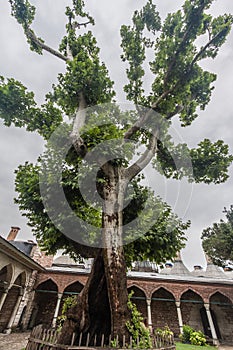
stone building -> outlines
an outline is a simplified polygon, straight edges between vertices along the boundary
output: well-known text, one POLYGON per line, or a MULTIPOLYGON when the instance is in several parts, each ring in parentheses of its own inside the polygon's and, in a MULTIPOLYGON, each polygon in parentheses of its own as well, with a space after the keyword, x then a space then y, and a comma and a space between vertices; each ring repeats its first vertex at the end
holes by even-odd
MULTIPOLYGON (((197 265, 191 273, 185 266, 179 253, 173 264, 168 263, 159 273, 154 265, 148 262, 136 263, 133 269, 128 274, 128 291, 134 290, 132 299, 144 316, 148 318, 149 326, 155 329, 168 325, 177 337, 181 331, 184 324, 188 324, 197 330, 201 330, 217 344, 219 341, 233 343, 233 272, 229 266, 225 271, 214 265, 208 258, 206 271, 197 265)), ((58 316, 61 314, 62 305, 66 296, 80 293, 87 280, 91 265, 90 260, 80 265, 67 256, 61 256, 55 259, 51 257, 40 256, 38 248, 34 247, 34 259, 38 259, 32 275, 33 281, 28 289, 28 299, 26 308, 21 305, 18 312, 18 318, 11 324, 16 326, 18 321, 23 329, 30 328, 41 323, 48 327, 56 326, 58 316)), ((13 245, 19 244, 13 241, 13 245)), ((0 316, 0 326, 2 321, 0 316)))
POLYGON ((22 325, 27 305, 30 295, 29 291, 33 286, 36 280, 36 273, 44 271, 43 267, 30 256, 38 249, 35 243, 29 242, 18 242, 20 246, 20 251, 17 247, 17 244, 12 244, 19 230, 19 227, 12 227, 10 232, 6 240, 0 236, 0 332, 10 333, 12 328, 13 327, 22 325))

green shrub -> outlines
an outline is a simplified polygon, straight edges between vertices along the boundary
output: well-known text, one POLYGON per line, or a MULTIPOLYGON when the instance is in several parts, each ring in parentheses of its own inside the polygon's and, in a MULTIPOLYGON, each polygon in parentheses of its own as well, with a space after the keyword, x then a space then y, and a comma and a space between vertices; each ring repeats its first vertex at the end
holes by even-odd
POLYGON ((154 333, 156 334, 154 335, 160 335, 162 337, 170 337, 168 336, 172 337, 174 335, 173 333, 167 325, 163 328, 159 328, 155 329, 154 333))
POLYGON ((174 339, 174 334, 167 325, 163 328, 158 328, 154 330, 154 335, 159 337, 164 343, 165 344, 169 344, 173 343, 174 339))
POLYGON ((191 335, 194 331, 195 330, 191 327, 187 325, 184 325, 183 328, 183 332, 184 333, 180 334, 179 338, 181 339, 182 343, 190 343, 190 339, 191 335))
POLYGON ((206 339, 204 334, 200 331, 195 331, 191 334, 190 339, 190 343, 193 345, 205 346, 206 344, 206 339))
POLYGON ((191 327, 187 325, 184 325, 183 328, 183 333, 179 336, 182 342, 182 343, 186 343, 194 345, 205 346, 206 344, 206 338, 204 334, 200 331, 196 331, 191 327))

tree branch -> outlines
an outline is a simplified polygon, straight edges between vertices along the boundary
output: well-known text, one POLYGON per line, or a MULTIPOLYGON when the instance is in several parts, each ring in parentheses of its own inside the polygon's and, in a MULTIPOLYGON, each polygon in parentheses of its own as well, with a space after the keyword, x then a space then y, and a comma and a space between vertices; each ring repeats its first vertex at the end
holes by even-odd
POLYGON ((72 131, 70 135, 73 144, 79 156, 84 157, 87 151, 87 148, 80 134, 81 127, 82 128, 85 124, 86 116, 86 112, 85 110, 87 106, 83 92, 79 92, 79 105, 74 117, 74 122, 72 131))
POLYGON ((168 114, 166 118, 168 120, 169 120, 174 116, 180 113, 184 108, 185 107, 181 105, 177 105, 174 110, 174 111, 168 114))
POLYGON ((28 29, 25 29, 25 33, 28 38, 38 46, 42 49, 59 58, 65 61, 68 61, 68 57, 65 56, 59 52, 48 46, 41 41, 34 33, 30 28, 26 28, 28 29))
POLYGON ((80 29, 81 26, 87 27, 86 26, 91 23, 91 21, 87 21, 87 22, 80 23, 76 22, 73 22, 72 25, 72 29, 76 29, 76 28, 80 29))
POLYGON ((206 45, 201 48, 201 49, 196 55, 191 63, 191 67, 193 67, 193 65, 197 62, 199 58, 207 49, 220 35, 224 32, 225 28, 223 29, 218 33, 210 40, 208 41, 206 45))
MULTIPOLYGON (((166 74, 164 78, 164 85, 166 85, 168 80, 168 78, 175 64, 177 58, 180 53, 183 49, 183 45, 185 42, 188 36, 190 31, 193 29, 193 25, 191 23, 186 30, 179 45, 172 58, 169 66, 167 70, 166 74)), ((199 8, 199 10, 197 14, 200 14, 203 10, 205 6, 203 1, 203 5, 199 8)))
POLYGON ((135 176, 139 174, 150 162, 156 153, 157 149, 157 142, 159 131, 158 129, 151 135, 148 147, 142 155, 135 163, 125 170, 125 177, 126 175, 128 181, 132 180, 135 176))
POLYGON ((168 90, 162 93, 158 98, 152 105, 149 110, 136 121, 126 132, 124 136, 124 139, 131 139, 134 134, 145 124, 152 113, 155 113, 155 110, 158 106, 159 102, 165 98, 168 94, 174 90, 177 84, 175 86, 168 90))

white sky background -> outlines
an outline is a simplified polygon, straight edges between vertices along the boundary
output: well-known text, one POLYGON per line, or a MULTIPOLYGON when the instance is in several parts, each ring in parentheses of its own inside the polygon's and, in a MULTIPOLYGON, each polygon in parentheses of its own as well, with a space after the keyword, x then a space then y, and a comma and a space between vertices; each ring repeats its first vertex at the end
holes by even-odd
MULTIPOLYGON (((205 264, 203 254, 200 247, 200 237, 202 229, 223 217, 222 211, 225 206, 229 207, 233 202, 233 179, 231 166, 229 179, 225 184, 217 185, 205 185, 181 186, 179 195, 177 195, 177 184, 173 185, 168 180, 166 183, 156 176, 154 182, 158 183, 161 188, 160 193, 174 208, 177 213, 185 220, 191 219, 192 224, 188 234, 188 243, 182 254, 185 264, 190 267, 195 264, 205 264), (191 190, 193 196, 189 199, 191 190)), ((14 18, 10 16, 10 7, 7 1, 0 1, 0 75, 14 78, 20 81, 31 90, 35 92, 37 101, 42 103, 44 94, 50 91, 51 85, 56 82, 57 73, 64 71, 65 66, 64 62, 46 53, 40 56, 30 51, 21 27, 16 22, 14 18)), ((210 138, 213 142, 220 138, 230 145, 231 152, 233 153, 233 110, 232 106, 233 94, 233 32, 222 48, 217 59, 204 63, 218 76, 211 102, 207 108, 193 123, 190 127, 180 129, 176 121, 175 128, 189 145, 194 146, 204 138, 210 138)), ((42 150, 42 143, 39 136, 14 127, 6 128, 0 121, 0 234, 5 238, 11 226, 21 226, 21 232, 17 239, 32 239, 31 230, 26 224, 26 219, 22 218, 17 207, 13 202, 14 194, 14 169, 25 162, 35 160, 42 150)), ((122 86, 126 83, 125 70, 125 65, 121 63, 119 46, 120 42, 119 30, 121 25, 129 23, 134 9, 143 7, 144 1, 134 0, 120 0, 116 1, 98 0, 98 6, 96 1, 88 0, 87 3, 96 22, 95 32, 101 51, 101 56, 109 69, 111 78, 115 81, 115 88, 118 94, 118 101, 123 102, 122 86)), ((65 20, 63 14, 63 9, 70 2, 63 0, 55 0, 37 1, 32 1, 37 7, 36 21, 33 26, 38 36, 42 37, 48 45, 57 48, 64 33, 65 20)), ((162 16, 179 8, 183 1, 179 0, 157 0, 155 2, 162 16)), ((233 0, 216 0, 210 11, 215 14, 233 13, 233 0)))

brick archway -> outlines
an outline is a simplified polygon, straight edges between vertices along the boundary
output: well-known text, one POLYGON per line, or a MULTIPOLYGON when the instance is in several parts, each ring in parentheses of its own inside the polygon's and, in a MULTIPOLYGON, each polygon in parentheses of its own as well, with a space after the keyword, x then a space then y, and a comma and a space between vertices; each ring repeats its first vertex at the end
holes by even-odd
POLYGON ((233 305, 231 300, 221 292, 215 292, 210 298, 210 307, 211 311, 214 316, 215 322, 219 329, 220 337, 221 341, 233 343, 233 305))
POLYGON ((179 326, 176 307, 174 295, 169 291, 166 289, 162 287, 161 287, 155 291, 152 295, 151 310, 152 308, 152 324, 154 329, 159 328, 163 328, 167 326, 174 332, 175 336, 178 336, 179 332, 179 326))
POLYGON ((50 327, 52 323, 53 318, 57 301, 58 285, 51 279, 47 279, 47 280, 39 284, 36 289, 35 292, 34 306, 29 324, 30 329, 31 328, 39 324, 43 324, 46 326, 50 327))
POLYGON ((202 321, 201 312, 204 306, 204 302, 202 298, 199 294, 195 292, 191 289, 188 289, 182 294, 180 299, 181 303, 181 311, 184 325, 188 325, 192 327, 196 330, 200 330, 204 333, 204 329, 202 321))
POLYGON ((62 310, 65 299, 70 296, 78 295, 82 290, 84 286, 78 281, 76 281, 70 284, 64 289, 62 297, 61 304, 59 310, 59 315, 63 314, 62 313, 62 310))
POLYGON ((137 306, 138 311, 142 314, 143 318, 147 317, 147 312, 146 295, 145 293, 142 289, 135 285, 131 285, 133 286, 128 287, 128 293, 132 292, 132 291, 134 292, 131 298, 132 302, 137 306))

